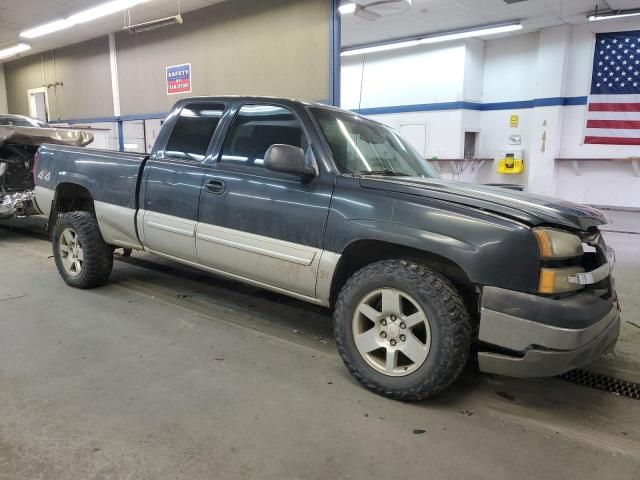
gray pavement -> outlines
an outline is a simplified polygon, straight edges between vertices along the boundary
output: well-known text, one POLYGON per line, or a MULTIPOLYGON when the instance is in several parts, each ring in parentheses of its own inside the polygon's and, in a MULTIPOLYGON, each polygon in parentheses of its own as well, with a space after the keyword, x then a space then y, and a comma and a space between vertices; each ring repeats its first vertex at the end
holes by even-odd
MULTIPOLYGON (((553 379, 521 380, 482 375, 469 369, 451 389, 436 398, 413 404, 391 401, 363 390, 348 374, 334 349, 329 312, 274 294, 224 280, 143 254, 116 261, 111 283, 102 288, 85 292, 66 287, 55 270, 49 245, 42 237, 0 228, 0 479, 358 479, 363 478, 496 479, 640 479, 640 409, 637 401, 553 379)), ((608 241, 618 248, 618 282, 627 319, 637 319, 640 236, 635 240, 611 237, 608 241)), ((629 340, 623 347, 624 362, 633 360, 638 338, 636 326, 625 325, 629 340)))

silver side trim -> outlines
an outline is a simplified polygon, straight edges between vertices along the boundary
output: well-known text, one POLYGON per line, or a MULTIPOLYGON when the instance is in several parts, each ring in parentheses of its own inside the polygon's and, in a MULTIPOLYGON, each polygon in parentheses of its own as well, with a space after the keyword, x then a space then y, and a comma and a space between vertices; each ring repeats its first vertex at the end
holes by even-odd
POLYGON ((138 214, 138 224, 145 249, 152 253, 209 271, 318 304, 328 306, 330 301, 331 283, 340 258, 339 254, 300 244, 210 224, 201 223, 155 212, 141 210, 138 214))
POLYGON ((334 275, 340 260, 341 256, 340 254, 324 250, 321 254, 317 275, 316 292, 316 297, 324 301, 327 305, 330 303, 332 282, 333 282, 334 275))
POLYGON ((141 249, 143 248, 137 237, 135 225, 136 210, 107 203, 98 201, 94 201, 95 210, 96 216, 101 233, 104 239, 108 244, 124 248, 141 249))
POLYGON ((151 211, 144 211, 138 216, 142 216, 144 243, 145 247, 158 252, 162 252, 177 258, 183 258, 192 261, 197 261, 195 236, 196 226, 196 221, 151 211))
POLYGON ((522 318, 499 312, 482 308, 479 333, 479 341, 521 352, 526 350, 532 346, 540 346, 548 349, 559 350, 570 350, 578 348, 590 342, 599 335, 617 318, 618 314, 615 305, 605 316, 596 323, 584 329, 571 329, 542 324, 522 318))
POLYGON ((149 227, 185 236, 191 237, 195 237, 195 228, 196 224, 195 222, 164 214, 149 211, 145 211, 145 227, 149 227))
POLYGON ((209 272, 228 278, 246 283, 255 286, 266 289, 308 302, 327 307, 329 306, 328 300, 321 299, 301 294, 263 282, 246 277, 203 265, 199 263, 187 260, 160 252, 149 249, 147 249, 148 252, 159 256, 165 258, 209 272))
POLYGON ((197 224, 196 238, 206 241, 267 256, 301 265, 307 266, 311 265, 316 255, 319 250, 314 248, 300 245, 263 236, 207 224, 197 224))
POLYGON ((55 196, 55 191, 41 186, 35 186, 34 190, 35 194, 36 205, 39 211, 44 215, 49 216, 50 214, 52 203, 55 196))

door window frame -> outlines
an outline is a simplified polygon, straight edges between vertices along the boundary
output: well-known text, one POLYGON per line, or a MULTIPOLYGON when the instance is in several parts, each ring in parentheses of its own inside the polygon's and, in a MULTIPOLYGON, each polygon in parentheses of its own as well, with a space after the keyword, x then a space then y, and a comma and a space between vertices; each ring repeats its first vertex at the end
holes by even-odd
MULTIPOLYGON (((225 164, 221 163, 222 148, 226 140, 230 133, 231 127, 243 106, 261 105, 277 107, 286 110, 291 113, 299 124, 303 132, 306 137, 312 152, 312 166, 316 171, 317 176, 321 176, 321 170, 319 167, 317 157, 318 154, 314 136, 310 132, 303 119, 299 113, 294 110, 291 106, 276 100, 267 99, 263 100, 255 99, 249 99, 236 102, 230 106, 220 123, 218 128, 219 136, 210 155, 209 166, 225 170, 225 164)), ((265 168, 256 168, 255 171, 245 172, 249 175, 274 177, 279 174, 265 168)))

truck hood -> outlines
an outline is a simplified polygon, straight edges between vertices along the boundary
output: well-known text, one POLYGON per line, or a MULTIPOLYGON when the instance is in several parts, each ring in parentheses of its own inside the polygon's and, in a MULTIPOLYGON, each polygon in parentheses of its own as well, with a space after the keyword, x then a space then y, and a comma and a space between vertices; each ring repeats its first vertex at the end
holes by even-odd
POLYGON ((387 177, 387 176, 361 178, 360 183, 362 187, 427 197, 491 212, 518 220, 531 225, 553 224, 581 230, 607 223, 605 216, 598 210, 587 206, 549 197, 541 196, 498 187, 418 177, 387 177))

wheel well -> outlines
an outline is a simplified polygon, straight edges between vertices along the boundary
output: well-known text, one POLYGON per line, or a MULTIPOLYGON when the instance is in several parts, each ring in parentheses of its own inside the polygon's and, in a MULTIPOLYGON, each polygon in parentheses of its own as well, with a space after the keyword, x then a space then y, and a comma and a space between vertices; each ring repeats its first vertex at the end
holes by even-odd
POLYGON ((51 236, 59 213, 75 211, 86 211, 95 213, 95 208, 93 199, 89 191, 85 188, 76 184, 68 183, 62 183, 57 186, 54 203, 49 216, 48 227, 50 237, 51 236))
POLYGON ((61 183, 56 190, 56 198, 55 207, 56 213, 60 212, 83 211, 95 212, 94 201, 89 191, 85 188, 76 184, 68 183, 61 183))
POLYGON ((424 265, 440 273, 447 278, 462 295, 470 317, 474 319, 478 317, 478 293, 476 287, 469 279, 465 271, 456 263, 442 256, 425 251, 391 243, 371 240, 362 240, 350 244, 343 253, 334 274, 331 290, 331 305, 333 306, 340 291, 346 282, 356 271, 369 264, 377 261, 389 259, 403 259, 424 265))

